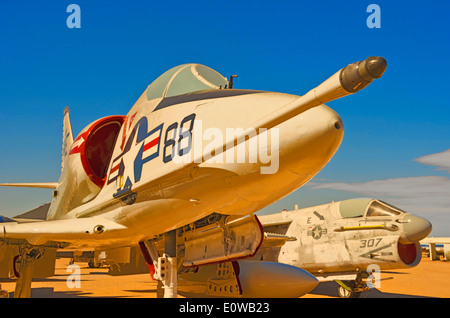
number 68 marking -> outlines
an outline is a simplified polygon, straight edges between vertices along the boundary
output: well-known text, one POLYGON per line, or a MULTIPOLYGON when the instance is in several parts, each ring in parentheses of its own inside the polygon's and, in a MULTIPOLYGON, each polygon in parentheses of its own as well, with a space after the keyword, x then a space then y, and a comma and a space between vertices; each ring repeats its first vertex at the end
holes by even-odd
POLYGON ((176 148, 178 148, 178 156, 182 156, 186 154, 191 150, 192 140, 192 131, 194 126, 194 122, 196 115, 195 113, 186 116, 181 122, 178 130, 178 122, 171 124, 167 129, 165 135, 163 154, 163 162, 166 163, 172 161, 175 155, 176 148), (181 141, 187 138, 187 145, 183 148, 181 148, 181 141), (166 153, 168 147, 172 147, 170 155, 166 153), (190 127, 187 130, 185 127, 188 122, 190 127), (171 131, 173 131, 170 138, 168 138, 171 131), (178 142, 178 147, 175 146, 178 142), (178 141, 176 140, 179 135, 178 141))

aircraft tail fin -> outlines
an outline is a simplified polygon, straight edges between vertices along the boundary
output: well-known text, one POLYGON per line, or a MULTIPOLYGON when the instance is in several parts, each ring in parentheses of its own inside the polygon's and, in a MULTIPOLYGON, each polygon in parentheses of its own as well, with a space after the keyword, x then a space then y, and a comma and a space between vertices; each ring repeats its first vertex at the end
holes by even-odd
POLYGON ((61 172, 63 171, 65 164, 66 160, 68 157, 71 148, 74 141, 72 129, 69 114, 69 108, 65 107, 64 111, 63 128, 63 136, 62 151, 61 172))

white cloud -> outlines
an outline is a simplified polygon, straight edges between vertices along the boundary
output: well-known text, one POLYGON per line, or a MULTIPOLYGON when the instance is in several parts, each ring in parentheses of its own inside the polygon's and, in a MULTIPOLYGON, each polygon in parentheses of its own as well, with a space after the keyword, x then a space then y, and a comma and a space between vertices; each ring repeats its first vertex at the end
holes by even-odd
POLYGON ((416 159, 414 160, 425 165, 430 165, 439 167, 438 168, 438 170, 446 170, 450 173, 450 149, 445 151, 438 153, 427 155, 416 159))
POLYGON ((316 184, 312 185, 312 189, 327 189, 340 190, 360 194, 366 196, 383 199, 407 211, 419 213, 428 212, 445 212, 450 213, 450 179, 446 177, 432 176, 427 176, 423 177, 415 177, 380 180, 371 181, 363 183, 334 183, 316 184))
MULTIPOLYGON (((416 213, 432 212, 439 213, 450 213, 450 178, 441 176, 422 176, 418 177, 396 178, 381 180, 377 180, 360 183, 346 183, 342 182, 326 183, 310 183, 311 189, 328 189, 345 191, 370 197, 382 199, 409 212, 416 213)), ((450 172, 450 149, 440 153, 432 154, 415 159, 416 161, 426 165, 430 165, 437 166, 439 170, 446 170, 450 172)))

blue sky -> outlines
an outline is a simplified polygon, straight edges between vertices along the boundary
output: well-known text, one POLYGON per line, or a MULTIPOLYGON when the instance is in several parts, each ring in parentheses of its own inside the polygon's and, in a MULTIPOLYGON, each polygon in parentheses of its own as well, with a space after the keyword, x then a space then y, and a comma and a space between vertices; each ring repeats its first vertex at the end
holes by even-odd
MULTIPOLYGON (((224 75, 239 74, 234 87, 303 94, 344 66, 372 55, 380 55, 388 60, 388 68, 383 77, 358 94, 328 103, 342 117, 345 127, 344 141, 335 156, 311 183, 261 212, 266 213, 292 208, 296 204, 302 207, 355 197, 378 197, 399 207, 430 219, 434 226, 433 235, 450 236, 450 154, 444 151, 450 149, 450 104, 448 100, 450 42, 449 1, 435 0, 431 5, 424 1, 357 0, 353 1, 143 1, 4 1, 0 2, 0 180, 6 182, 49 182, 59 180, 63 108, 69 106, 75 135, 88 124, 99 117, 115 114, 125 114, 149 84, 164 71, 181 63, 197 62, 215 69, 224 75), (81 29, 69 29, 66 24, 67 6, 73 2, 81 7, 81 29), (367 28, 367 6, 372 3, 379 4, 381 11, 381 29, 367 28)), ((0 192, 0 214, 11 216, 31 209, 52 199, 50 190, 2 188, 0 192)))

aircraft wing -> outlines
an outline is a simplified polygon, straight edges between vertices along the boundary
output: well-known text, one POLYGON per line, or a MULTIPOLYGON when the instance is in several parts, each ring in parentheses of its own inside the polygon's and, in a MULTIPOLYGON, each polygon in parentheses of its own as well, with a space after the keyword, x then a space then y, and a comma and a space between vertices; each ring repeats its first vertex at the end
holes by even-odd
POLYGON ((47 183, 1 183, 0 186, 17 187, 24 187, 39 188, 56 189, 58 183, 54 182, 49 182, 47 183))
POLYGON ((8 222, 0 223, 0 241, 5 241, 22 245, 24 240, 33 245, 41 245, 60 248, 67 247, 97 247, 101 245, 113 244, 126 235, 130 235, 127 227, 110 220, 98 217, 90 217, 92 218, 69 219, 49 221, 33 222, 28 223, 8 222))

